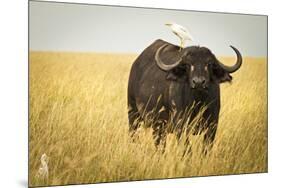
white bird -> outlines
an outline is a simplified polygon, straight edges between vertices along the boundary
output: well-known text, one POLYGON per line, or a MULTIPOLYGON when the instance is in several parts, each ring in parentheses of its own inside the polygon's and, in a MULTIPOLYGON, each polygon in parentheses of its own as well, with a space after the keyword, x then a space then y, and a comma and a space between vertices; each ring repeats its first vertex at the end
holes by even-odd
POLYGON ((181 49, 184 48, 184 44, 186 40, 194 41, 193 40, 193 38, 188 30, 184 27, 175 23, 166 23, 165 25, 170 27, 173 33, 179 37, 180 39, 180 45, 181 49))

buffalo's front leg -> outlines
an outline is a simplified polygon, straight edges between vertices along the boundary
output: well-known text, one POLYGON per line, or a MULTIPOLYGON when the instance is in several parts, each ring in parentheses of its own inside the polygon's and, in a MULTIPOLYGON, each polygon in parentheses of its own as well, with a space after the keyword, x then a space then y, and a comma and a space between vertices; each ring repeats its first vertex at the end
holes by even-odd
POLYGON ((215 138, 216 135, 219 118, 219 111, 220 101, 218 100, 214 100, 213 102, 206 111, 205 111, 203 116, 206 121, 204 127, 204 132, 203 130, 204 136, 204 154, 205 154, 212 149, 215 138))
POLYGON ((163 151, 165 150, 166 142, 167 132, 165 126, 165 122, 158 122, 153 125, 153 136, 155 143, 155 145, 158 149, 160 145, 163 149, 163 151))
POLYGON ((215 137, 217 129, 217 124, 212 124, 214 125, 209 125, 209 126, 206 131, 204 135, 204 154, 207 154, 208 150, 211 150, 213 146, 213 144, 215 137))

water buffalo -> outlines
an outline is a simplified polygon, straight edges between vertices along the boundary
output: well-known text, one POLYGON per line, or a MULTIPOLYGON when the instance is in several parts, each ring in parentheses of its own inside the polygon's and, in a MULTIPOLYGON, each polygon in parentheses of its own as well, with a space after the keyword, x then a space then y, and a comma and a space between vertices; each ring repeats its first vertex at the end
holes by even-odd
POLYGON ((198 114, 200 109, 205 105, 205 109, 202 116, 205 121, 204 127, 201 127, 201 133, 204 132, 204 142, 211 144, 215 137, 219 118, 220 104, 220 83, 229 82, 233 79, 230 74, 236 71, 241 67, 242 61, 242 57, 239 51, 235 47, 230 46, 236 54, 237 58, 236 63, 232 66, 227 66, 221 63, 211 51, 205 47, 195 46, 187 47, 181 50, 176 46, 160 39, 154 42, 141 53, 132 65, 128 85, 128 104, 129 132, 133 135, 142 122, 147 119, 152 120, 153 135, 155 139, 155 144, 158 145, 161 140, 165 140, 167 131, 167 123, 172 122, 172 132, 175 132, 180 137, 183 126, 178 126, 178 122, 191 121, 198 114), (190 111, 191 106, 193 111, 186 117, 186 111, 190 111))

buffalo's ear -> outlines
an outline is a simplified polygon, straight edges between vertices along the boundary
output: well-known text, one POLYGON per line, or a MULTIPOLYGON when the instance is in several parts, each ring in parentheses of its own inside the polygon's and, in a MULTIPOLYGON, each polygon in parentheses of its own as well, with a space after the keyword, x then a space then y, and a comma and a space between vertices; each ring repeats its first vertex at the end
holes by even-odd
POLYGON ((174 72, 170 71, 167 73, 166 79, 168 80, 175 81, 177 80, 177 76, 174 72))
POLYGON ((219 83, 230 82, 232 81, 232 76, 217 63, 213 65, 212 68, 213 75, 214 79, 218 81, 219 83))
POLYGON ((178 67, 177 67, 167 72, 166 79, 168 80, 177 81, 177 80, 182 78, 186 75, 185 72, 184 66, 180 66, 178 67))

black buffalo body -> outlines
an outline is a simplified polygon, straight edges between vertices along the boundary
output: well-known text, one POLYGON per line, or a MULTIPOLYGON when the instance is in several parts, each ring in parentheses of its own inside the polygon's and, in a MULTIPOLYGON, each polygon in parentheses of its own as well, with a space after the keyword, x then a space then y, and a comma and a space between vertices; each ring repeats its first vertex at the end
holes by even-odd
POLYGON ((149 121, 152 125, 156 146, 161 140, 165 140, 167 132, 175 133, 180 138, 183 128, 187 121, 191 122, 203 107, 205 107, 203 118, 205 120, 204 127, 201 127, 204 132, 204 141, 208 143, 212 143, 215 137, 219 118, 220 104, 220 83, 229 82, 233 79, 230 74, 239 69, 242 63, 242 57, 238 50, 232 46, 231 47, 237 55, 237 62, 232 66, 227 66, 218 61, 214 54, 207 47, 193 46, 181 49, 179 47, 162 40, 157 40, 144 50, 135 61, 132 66, 129 78, 128 91, 128 104, 129 130, 132 136, 142 122, 149 121), (168 130, 168 121, 171 126, 168 130))

